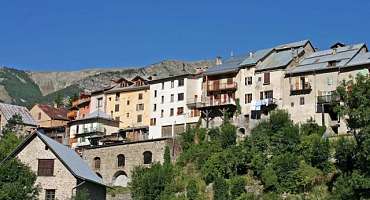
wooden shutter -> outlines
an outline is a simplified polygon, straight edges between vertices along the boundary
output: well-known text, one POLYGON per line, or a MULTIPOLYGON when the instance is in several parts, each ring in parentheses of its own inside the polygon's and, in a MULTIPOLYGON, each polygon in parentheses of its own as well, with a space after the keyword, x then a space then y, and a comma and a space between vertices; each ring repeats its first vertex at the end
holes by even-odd
POLYGON ((38 162, 38 171, 37 175, 40 176, 53 176, 54 170, 54 159, 39 159, 38 162))
POLYGON ((265 74, 264 72, 264 84, 270 84, 270 72, 266 72, 265 74))

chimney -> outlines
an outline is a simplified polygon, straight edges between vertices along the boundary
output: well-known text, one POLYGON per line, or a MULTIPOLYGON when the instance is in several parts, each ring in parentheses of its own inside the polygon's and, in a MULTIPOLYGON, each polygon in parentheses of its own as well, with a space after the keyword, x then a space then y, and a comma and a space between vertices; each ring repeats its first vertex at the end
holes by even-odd
POLYGON ((218 56, 216 58, 216 65, 221 65, 222 63, 222 57, 218 56))
POLYGON ((337 48, 333 48, 332 53, 334 55, 336 55, 337 52, 337 48))

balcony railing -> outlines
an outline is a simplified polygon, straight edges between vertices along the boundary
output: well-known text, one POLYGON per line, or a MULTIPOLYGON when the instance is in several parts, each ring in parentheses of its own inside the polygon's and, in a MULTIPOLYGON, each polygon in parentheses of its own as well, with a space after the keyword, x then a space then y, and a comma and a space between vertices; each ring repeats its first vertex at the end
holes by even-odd
POLYGON ((200 98, 199 96, 199 98, 195 98, 187 99, 187 105, 190 107, 194 107, 199 108, 204 107, 217 106, 232 105, 236 105, 236 102, 234 98, 230 97, 229 97, 225 99, 224 98, 218 99, 207 97, 200 98))
POLYGON ((310 83, 306 82, 305 84, 298 87, 296 87, 292 85, 291 88, 290 93, 291 91, 291 95, 307 94, 310 93, 312 91, 312 87, 311 87, 310 83))
POLYGON ((79 131, 79 133, 76 133, 77 138, 78 136, 95 135, 103 135, 105 134, 105 130, 104 127, 99 126, 99 127, 88 128, 84 128, 79 131))
POLYGON ((320 104, 329 104, 335 102, 339 101, 338 100, 338 97, 336 95, 332 94, 331 95, 327 95, 319 96, 317 98, 317 103, 320 104))
POLYGON ((215 91, 232 90, 236 90, 237 88, 237 84, 236 82, 228 83, 219 83, 211 82, 209 83, 208 83, 207 87, 207 91, 211 92, 215 91))

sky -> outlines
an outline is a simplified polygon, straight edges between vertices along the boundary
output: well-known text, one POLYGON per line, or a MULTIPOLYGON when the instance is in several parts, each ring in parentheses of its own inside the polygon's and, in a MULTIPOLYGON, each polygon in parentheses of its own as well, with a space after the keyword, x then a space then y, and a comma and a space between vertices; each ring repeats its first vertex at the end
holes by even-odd
POLYGON ((228 57, 232 52, 236 55, 289 42, 306 39, 310 39, 314 46, 323 49, 338 41, 349 43, 370 42, 370 1, 366 0, 332 0, 312 0, 308 1, 286 0, 128 0, 64 0, 60 1, 44 0, 0 0, 0 66, 7 66, 25 70, 40 71, 66 71, 100 67, 118 67, 144 66, 164 60, 172 59, 190 61, 209 59, 213 59, 217 56, 228 57))

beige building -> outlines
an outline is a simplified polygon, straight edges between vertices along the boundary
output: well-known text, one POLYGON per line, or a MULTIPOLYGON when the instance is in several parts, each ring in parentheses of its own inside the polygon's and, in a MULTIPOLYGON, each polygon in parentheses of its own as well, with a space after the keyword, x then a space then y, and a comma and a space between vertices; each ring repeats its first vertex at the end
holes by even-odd
POLYGON ((101 178, 97 176, 77 154, 75 151, 61 144, 41 133, 35 132, 24 140, 3 162, 13 158, 17 158, 23 163, 28 166, 37 174, 37 178, 35 184, 40 186, 41 188, 39 195, 39 200, 48 199, 58 199, 62 200, 71 199, 74 194, 79 190, 86 189, 90 195, 89 199, 94 200, 104 200, 106 197, 106 187, 103 183, 101 178))
POLYGON ((149 98, 150 98, 149 87, 147 80, 137 75, 134 79, 129 80, 122 78, 115 81, 116 86, 109 90, 105 91, 106 97, 106 113, 114 119, 119 122, 120 134, 124 135, 127 139, 132 141, 145 139, 148 138, 149 125, 150 121, 149 98))
POLYGON ((340 118, 333 108, 336 102, 336 99, 333 93, 342 81, 354 79, 358 74, 367 75, 370 65, 370 55, 365 44, 345 45, 338 43, 330 49, 321 51, 314 52, 303 59, 298 66, 287 71, 284 86, 286 93, 284 97, 285 101, 282 107, 288 110, 295 122, 304 122, 311 118, 318 123, 330 128, 329 130, 334 133, 346 133, 348 130, 344 120, 340 118))
POLYGON ((38 128, 43 130, 45 134, 61 143, 66 144, 68 144, 68 138, 66 135, 66 127, 69 120, 67 116, 68 110, 64 108, 57 108, 53 106, 44 104, 36 104, 30 111, 30 112, 32 116, 37 122, 38 128))
POLYGON ((130 142, 118 144, 92 147, 84 149, 82 156, 86 163, 102 178, 104 183, 111 186, 121 186, 126 187, 131 178, 132 170, 137 166, 150 166, 150 164, 156 162, 163 163, 164 159, 164 151, 166 146, 169 146, 173 153, 174 145, 175 143, 170 139, 159 138, 161 139, 158 139, 130 142))

